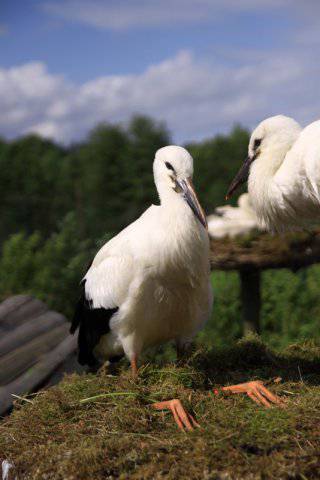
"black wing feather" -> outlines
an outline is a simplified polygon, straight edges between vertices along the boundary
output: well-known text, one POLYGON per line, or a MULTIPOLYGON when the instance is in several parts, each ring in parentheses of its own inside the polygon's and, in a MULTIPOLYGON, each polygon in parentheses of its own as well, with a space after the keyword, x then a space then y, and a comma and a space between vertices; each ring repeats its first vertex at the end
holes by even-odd
POLYGON ((82 292, 76 307, 70 330, 73 335, 79 326, 78 343, 78 360, 81 365, 87 365, 91 367, 97 366, 98 362, 93 353, 94 348, 98 343, 102 335, 104 335, 110 332, 110 320, 114 313, 118 312, 118 307, 109 309, 101 308, 92 308, 92 301, 87 300, 85 293, 85 280, 81 282, 82 288, 82 292))

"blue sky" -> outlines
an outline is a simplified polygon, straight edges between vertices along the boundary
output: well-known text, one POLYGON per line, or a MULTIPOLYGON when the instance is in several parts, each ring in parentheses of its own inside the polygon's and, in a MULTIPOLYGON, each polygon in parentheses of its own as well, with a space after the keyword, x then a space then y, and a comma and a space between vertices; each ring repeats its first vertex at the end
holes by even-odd
POLYGON ((320 40, 320 2, 313 0, 151 0, 2 0, 0 10, 0 135, 10 138, 32 131, 65 143, 82 138, 97 123, 103 121, 119 122, 128 120, 132 114, 140 112, 167 122, 175 141, 181 142, 204 138, 219 132, 229 131, 236 122, 250 128, 266 116, 281 113, 293 116, 302 123, 308 123, 319 117, 318 91, 320 40))

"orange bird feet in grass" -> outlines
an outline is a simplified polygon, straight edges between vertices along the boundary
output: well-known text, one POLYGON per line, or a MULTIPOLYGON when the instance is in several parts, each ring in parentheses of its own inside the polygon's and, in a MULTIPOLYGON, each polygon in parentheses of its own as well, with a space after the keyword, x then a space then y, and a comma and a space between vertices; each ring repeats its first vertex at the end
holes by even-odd
MULTIPOLYGON (((152 408, 159 410, 170 410, 178 427, 182 431, 192 431, 196 427, 200 427, 192 415, 185 410, 180 400, 176 399, 171 400, 159 402, 152 404, 152 408)), ((137 378, 138 376, 137 356, 135 354, 131 360, 131 370, 133 378, 137 378)))
MULTIPOLYGON (((214 391, 217 395, 220 391, 238 394, 243 393, 249 396, 254 402, 267 408, 269 408, 273 405, 283 407, 286 403, 279 397, 271 392, 264 386, 262 381, 252 381, 244 383, 225 387, 214 391)), ((180 400, 176 399, 160 402, 151 405, 157 410, 167 410, 171 411, 178 428, 183 431, 192 431, 196 427, 200 427, 192 415, 185 410, 180 400)))
MULTIPOLYGON (((220 392, 224 392, 236 394, 244 393, 259 405, 269 408, 273 405, 282 407, 286 404, 283 399, 273 393, 265 387, 262 381, 250 381, 244 383, 223 387, 219 389, 215 389, 213 392, 218 395, 220 392)), ((194 427, 200 427, 199 423, 194 418, 191 414, 186 411, 179 399, 173 399, 171 400, 159 402, 152 404, 152 407, 157 410, 167 410, 171 412, 178 427, 181 431, 190 431, 194 430, 194 427)), ((138 376, 137 355, 134 355, 131 361, 131 368, 134 379, 138 376)))
MULTIPOLYGON (((185 410, 180 400, 176 399, 171 400, 159 402, 152 404, 152 408, 159 410, 170 410, 178 427, 182 431, 192 431, 196 427, 200 427, 192 415, 185 410)), ((138 377, 138 358, 135 354, 130 361, 132 375, 134 379, 138 377)))
MULTIPOLYGON (((180 430, 185 431, 185 430, 192 431, 196 427, 200 427, 192 415, 187 412, 184 408, 180 400, 176 399, 171 400, 159 402, 152 404, 152 407, 157 410, 167 410, 171 411, 176 423, 180 430)), ((130 362, 131 366, 131 370, 133 378, 138 378, 138 368, 137 355, 134 355, 130 362)))
MULTIPOLYGON (((254 402, 267 408, 269 408, 273 405, 282 406, 286 405, 283 399, 269 391, 264 385, 262 381, 252 381, 244 383, 220 388, 224 392, 228 392, 237 394, 244 393, 251 398, 254 402)), ((219 390, 215 390, 214 393, 219 393, 219 390)))
POLYGON ((178 427, 182 431, 192 431, 196 427, 201 427, 196 421, 192 415, 185 410, 180 400, 176 399, 167 401, 159 402, 152 404, 152 407, 157 410, 170 410, 178 427))

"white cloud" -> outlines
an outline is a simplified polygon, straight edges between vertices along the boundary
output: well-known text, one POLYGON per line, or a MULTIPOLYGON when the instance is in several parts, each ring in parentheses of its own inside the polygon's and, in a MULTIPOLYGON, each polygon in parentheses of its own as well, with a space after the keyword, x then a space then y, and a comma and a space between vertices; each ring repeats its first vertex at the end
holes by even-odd
POLYGON ((188 24, 206 23, 214 20, 222 14, 236 14, 240 12, 253 11, 291 6, 297 0, 178 0, 72 0, 54 1, 50 0, 41 4, 41 8, 49 14, 63 19, 67 21, 78 22, 102 29, 120 30, 134 28, 188 24))
MULTIPOLYGON (((63 77, 49 74, 45 65, 39 62, 33 62, 17 67, 6 69, 4 68, 0 69, 0 107, 1 111, 0 122, 0 134, 11 137, 21 134, 31 129, 37 131, 41 134, 45 132, 32 126, 45 123, 50 119, 49 111, 61 99, 67 103, 69 98, 74 94, 74 90, 63 77)), ((63 135, 58 135, 56 128, 54 138, 63 139, 63 135)))
POLYGON ((228 130, 237 122, 247 126, 253 126, 264 117, 278 113, 288 114, 305 123, 319 117, 318 87, 319 67, 317 61, 301 51, 291 55, 287 52, 262 57, 258 56, 248 64, 243 62, 238 66, 231 67, 214 62, 197 61, 190 52, 183 52, 158 64, 149 67, 139 75, 102 76, 78 86, 70 83, 63 77, 50 74, 43 63, 31 63, 9 69, 0 69, 0 134, 12 137, 28 132, 36 132, 63 142, 67 142, 81 138, 100 121, 116 122, 125 121, 134 113, 142 113, 167 122, 177 141, 188 141, 228 130))

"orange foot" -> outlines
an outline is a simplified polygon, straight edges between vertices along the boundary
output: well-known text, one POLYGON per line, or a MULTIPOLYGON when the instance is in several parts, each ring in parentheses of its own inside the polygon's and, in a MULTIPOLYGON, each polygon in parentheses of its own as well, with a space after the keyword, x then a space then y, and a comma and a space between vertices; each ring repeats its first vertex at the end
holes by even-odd
POLYGON ((278 396, 269 391, 264 385, 262 381, 252 381, 244 383, 225 387, 222 388, 223 391, 234 393, 244 393, 248 395, 253 401, 260 405, 264 405, 265 407, 270 408, 274 404, 280 406, 284 406, 285 402, 278 396))
POLYGON ((191 431, 196 427, 201 427, 196 421, 193 416, 186 411, 183 406, 180 400, 176 399, 173 399, 168 401, 158 402, 151 406, 157 410, 170 410, 172 413, 175 421, 178 427, 182 431, 186 430, 191 431))

